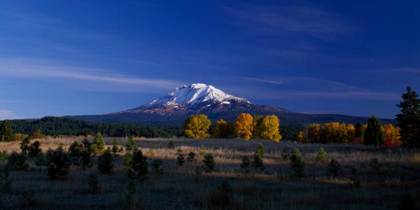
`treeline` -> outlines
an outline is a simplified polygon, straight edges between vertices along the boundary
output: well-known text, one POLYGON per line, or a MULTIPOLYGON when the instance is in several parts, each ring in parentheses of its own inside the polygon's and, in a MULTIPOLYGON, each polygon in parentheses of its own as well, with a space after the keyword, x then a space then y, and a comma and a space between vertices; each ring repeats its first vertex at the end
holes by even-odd
POLYGON ((45 117, 38 120, 13 120, 9 121, 11 127, 14 133, 25 134, 29 134, 39 129, 44 135, 51 136, 84 136, 93 135, 100 133, 105 136, 114 137, 119 137, 134 136, 152 138, 160 138, 158 137, 166 138, 174 136, 178 136, 182 134, 182 127, 178 126, 163 126, 157 127, 137 125, 103 123, 95 123, 71 118, 49 117, 45 117))
MULTIPOLYGON (((222 119, 218 121, 211 127, 211 122, 206 115, 202 114, 197 115, 193 115, 186 119, 183 128, 184 129, 183 133, 186 137, 199 139, 200 138, 208 138, 212 136, 214 138, 232 138, 236 137, 246 139, 244 140, 255 139, 269 139, 277 142, 282 139, 279 129, 279 120, 277 116, 271 115, 264 116, 260 115, 253 116, 247 113, 243 113, 237 116, 237 120, 235 123, 231 122, 227 122, 222 119)), ((291 129, 285 129, 289 136, 291 136, 289 133, 291 129)))

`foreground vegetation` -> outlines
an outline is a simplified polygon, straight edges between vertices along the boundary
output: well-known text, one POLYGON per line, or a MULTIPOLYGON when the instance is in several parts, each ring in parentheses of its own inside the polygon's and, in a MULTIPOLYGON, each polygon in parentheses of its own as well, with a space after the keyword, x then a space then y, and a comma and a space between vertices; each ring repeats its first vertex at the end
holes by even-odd
MULTIPOLYGON (((60 147, 64 153, 72 151, 71 145, 77 140, 82 146, 82 141, 76 138, 30 140, 26 157, 27 169, 11 169, 6 180, 2 169, 0 204, 4 209, 22 209, 26 208, 43 209, 122 209, 260 209, 393 209, 409 207, 418 208, 418 203, 413 205, 420 197, 420 187, 418 177, 420 169, 420 151, 403 148, 390 148, 355 145, 341 145, 299 144, 288 142, 276 142, 264 140, 214 139, 204 139, 200 140, 179 138, 169 139, 144 139, 138 140, 123 138, 105 138, 102 146, 100 138, 92 139, 88 142, 99 150, 92 160, 92 165, 85 168, 70 163, 68 174, 53 180, 50 174, 50 166, 38 166, 37 159, 29 157, 35 142, 39 141, 41 150, 45 155, 49 149, 55 150, 60 147), (136 163, 147 163, 126 165, 128 153, 136 163), (116 156, 110 155, 109 151, 115 151, 116 156)), ((0 150, 5 151, 10 158, 12 152, 22 152, 22 141, 0 143, 0 150)), ((10 159, 1 164, 3 169, 10 159)), ((54 157, 62 157, 56 151, 54 157)))

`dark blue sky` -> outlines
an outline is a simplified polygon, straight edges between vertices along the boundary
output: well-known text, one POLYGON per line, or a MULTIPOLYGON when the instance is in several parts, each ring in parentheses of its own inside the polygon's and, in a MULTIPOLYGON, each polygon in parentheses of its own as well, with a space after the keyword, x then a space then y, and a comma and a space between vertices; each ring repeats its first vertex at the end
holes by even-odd
POLYGON ((393 118, 398 111, 396 105, 408 84, 420 92, 420 1, 265 1, 81 1, 2 0, 0 7, 0 118, 36 118, 48 115, 53 116, 109 113, 136 107, 166 94, 182 84, 203 83, 210 84, 228 93, 249 99, 252 103, 276 106, 293 111, 309 113, 335 113, 362 116, 376 115, 380 117, 393 118))

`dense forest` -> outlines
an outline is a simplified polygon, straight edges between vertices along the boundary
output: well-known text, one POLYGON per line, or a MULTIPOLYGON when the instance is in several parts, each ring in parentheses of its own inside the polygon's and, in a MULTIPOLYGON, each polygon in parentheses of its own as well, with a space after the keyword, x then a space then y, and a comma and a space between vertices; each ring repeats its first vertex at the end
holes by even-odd
POLYGON ((147 126, 123 124, 103 123, 95 123, 71 118, 51 117, 45 117, 38 120, 11 120, 10 123, 14 133, 28 134, 36 130, 40 130, 45 135, 53 136, 64 135, 70 136, 89 135, 93 135, 99 132, 103 135, 113 137, 133 136, 153 138, 178 136, 182 134, 182 127, 178 126, 147 126))

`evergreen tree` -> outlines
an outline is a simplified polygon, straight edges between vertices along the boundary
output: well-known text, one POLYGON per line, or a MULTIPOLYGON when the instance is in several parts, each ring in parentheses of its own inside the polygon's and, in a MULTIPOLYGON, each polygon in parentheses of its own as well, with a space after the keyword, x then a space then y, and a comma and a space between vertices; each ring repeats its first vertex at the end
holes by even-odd
POLYGON ((264 153, 263 144, 262 143, 258 143, 258 147, 256 151, 255 150, 255 154, 259 155, 262 159, 264 157, 264 153))
POLYGON ((102 152, 105 148, 105 143, 101 134, 102 133, 97 133, 94 139, 92 144, 93 150, 94 153, 98 153, 102 152))
POLYGON ((131 162, 131 169, 136 173, 137 173, 135 178, 140 181, 144 176, 148 174, 148 166, 147 157, 143 155, 141 150, 138 150, 134 152, 132 161, 131 162))
POLYGON ((32 144, 31 145, 29 149, 29 157, 31 158, 35 157, 39 154, 42 154, 42 149, 40 149, 40 142, 38 141, 36 141, 32 144))
POLYGON ((82 149, 83 145, 78 143, 79 142, 74 141, 70 146, 68 150, 69 155, 70 159, 72 165, 79 166, 81 165, 82 149))
POLYGON ((67 153, 65 153, 60 147, 53 151, 52 151, 48 158, 48 163, 49 167, 48 170, 48 174, 51 180, 61 179, 65 179, 68 177, 70 169, 70 159, 67 153))
POLYGON ((26 162, 26 158, 24 154, 22 153, 18 154, 17 152, 14 152, 10 155, 9 156, 7 161, 10 166, 12 170, 18 170, 16 171, 26 170, 29 166, 26 162))
POLYGON ((92 173, 92 175, 91 173, 88 179, 88 184, 90 187, 91 192, 95 194, 100 193, 102 187, 101 186, 99 182, 99 180, 97 174, 92 173))
POLYGON ((114 167, 114 159, 111 153, 110 149, 107 149, 98 159, 98 169, 101 173, 106 174, 111 174, 112 170, 114 167))
POLYGON ((178 166, 183 166, 184 162, 185 162, 185 158, 183 154, 182 155, 182 150, 180 149, 178 149, 178 153, 177 162, 178 166))
POLYGON ((262 157, 257 153, 255 153, 253 158, 252 165, 254 168, 260 171, 263 171, 264 170, 264 166, 262 157))
POLYGON ((196 154, 192 151, 188 154, 187 160, 190 164, 191 163, 195 162, 196 158, 195 159, 196 154))
POLYGON ((359 122, 356 122, 355 127, 355 137, 359 138, 363 136, 364 134, 363 124, 359 122))
POLYGON ((154 160, 152 163, 152 170, 153 172, 158 174, 162 172, 163 170, 162 166, 163 162, 160 160, 154 160))
POLYGON ((374 116, 371 116, 368 120, 368 125, 365 131, 364 136, 364 144, 367 145, 381 145, 384 141, 384 135, 382 129, 382 125, 379 120, 379 119, 374 116))
POLYGON ((22 153, 26 155, 28 153, 30 146, 30 142, 28 137, 27 137, 23 139, 20 145, 21 151, 22 153))
POLYGON ((134 140, 132 136, 131 136, 129 137, 128 138, 128 139, 126 143, 126 151, 130 152, 134 150, 135 148, 135 144, 134 140))
POLYGON ((83 139, 85 140, 81 143, 83 144, 81 155, 81 159, 82 169, 84 170, 88 168, 92 167, 93 163, 92 158, 93 154, 93 150, 90 142, 86 139, 83 139))
POLYGON ((113 145, 112 148, 112 152, 114 156, 117 156, 118 150, 118 145, 119 143, 117 139, 115 137, 112 144, 113 145))
POLYGON ((291 166, 294 173, 297 177, 302 177, 304 173, 305 165, 306 167, 306 162, 302 155, 301 154, 298 149, 295 148, 292 155, 290 159, 291 161, 291 166))
POLYGON ((133 154, 131 153, 127 153, 124 155, 123 164, 124 165, 126 169, 131 169, 131 162, 133 158, 133 154))
POLYGON ((174 146, 174 142, 171 140, 168 144, 168 149, 174 149, 175 147, 174 146))
POLYGON ((4 142, 8 142, 13 141, 15 140, 15 136, 8 120, 4 120, 0 128, 0 141, 4 142))
POLYGON ((324 149, 321 147, 319 152, 318 153, 316 158, 316 162, 326 162, 328 160, 328 156, 324 149))
POLYGON ((204 164, 206 172, 210 173, 211 171, 212 173, 215 167, 215 162, 214 157, 210 154, 208 154, 204 156, 203 164, 204 164))
POLYGON ((398 125, 401 129, 400 133, 401 137, 400 140, 407 144, 414 145, 412 146, 420 147, 420 102, 419 95, 413 90, 411 90, 411 87, 407 87, 407 93, 401 95, 403 100, 397 106, 401 109, 401 113, 396 115, 396 120, 398 121, 398 125))

